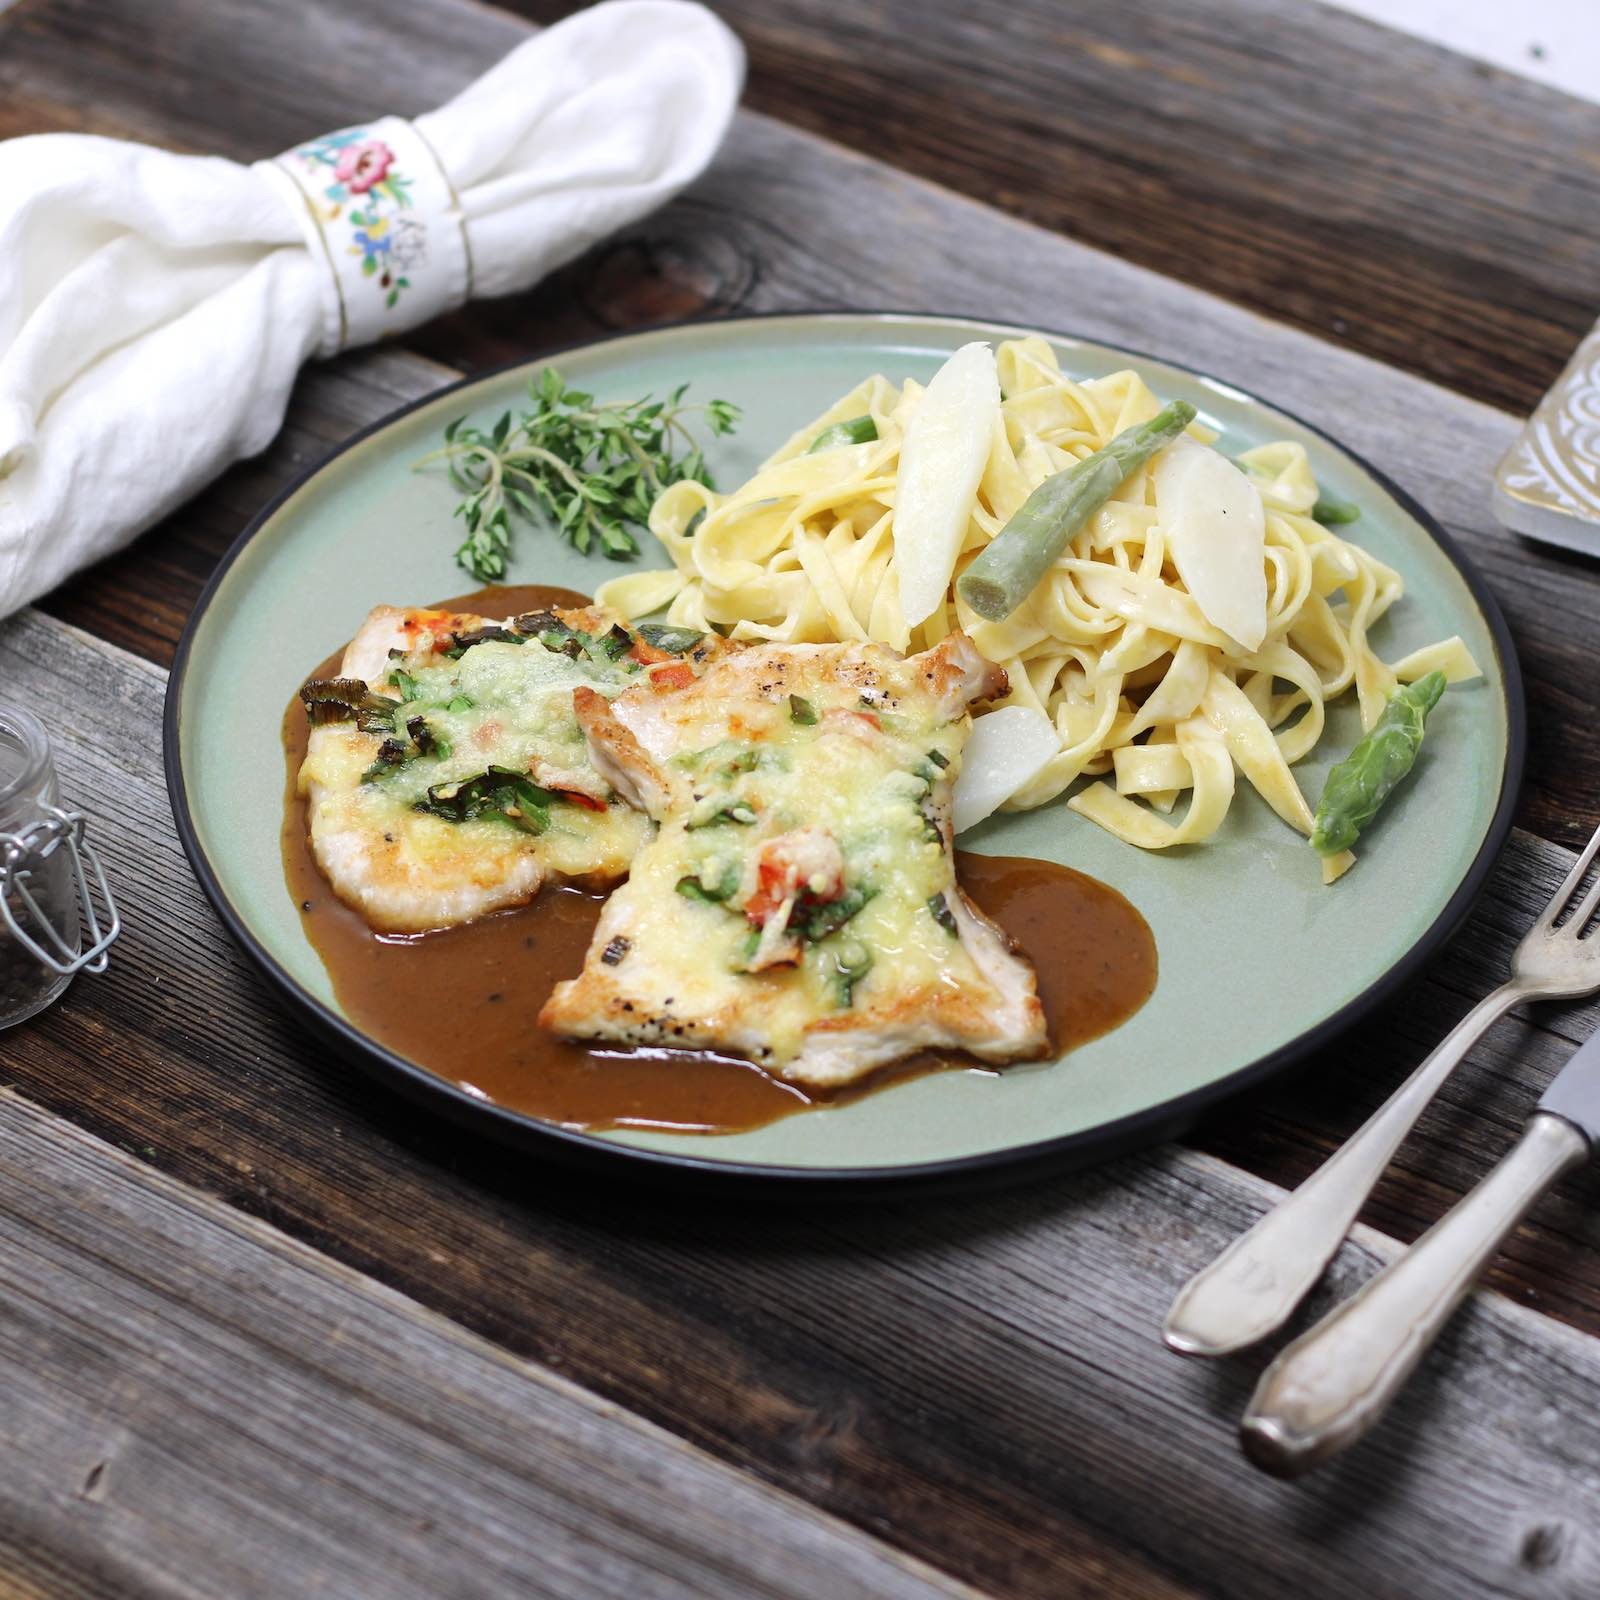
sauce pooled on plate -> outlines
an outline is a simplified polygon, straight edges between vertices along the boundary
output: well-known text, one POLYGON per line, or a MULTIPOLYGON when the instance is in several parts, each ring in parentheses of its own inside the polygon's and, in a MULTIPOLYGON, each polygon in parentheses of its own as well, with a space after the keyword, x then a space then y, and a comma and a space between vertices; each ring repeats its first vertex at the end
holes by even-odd
MULTIPOLYGON (((703 1052, 593 1048, 562 1039, 538 1027, 536 1017, 555 982, 578 974, 605 896, 548 886, 530 905, 429 934, 380 936, 334 895, 312 859, 296 778, 306 748, 307 718, 297 698, 283 718, 287 784, 282 844, 287 884, 346 1016, 374 1040, 484 1100, 568 1127, 734 1132, 755 1128, 816 1105, 836 1104, 931 1071, 976 1067, 960 1054, 926 1052, 878 1072, 840 1094, 824 1095, 783 1082, 750 1063, 703 1052)), ((1018 943, 1035 964, 1053 1048, 1064 1051, 1107 1032, 1131 1016, 1153 992, 1157 968, 1154 941, 1145 920, 1119 893, 1096 880, 1050 862, 958 852, 959 879, 971 898, 1018 943)), ((582 606, 587 598, 564 589, 502 585, 438 603, 499 618, 556 606, 582 606)), ((310 676, 325 676, 337 668, 337 655, 310 676)))

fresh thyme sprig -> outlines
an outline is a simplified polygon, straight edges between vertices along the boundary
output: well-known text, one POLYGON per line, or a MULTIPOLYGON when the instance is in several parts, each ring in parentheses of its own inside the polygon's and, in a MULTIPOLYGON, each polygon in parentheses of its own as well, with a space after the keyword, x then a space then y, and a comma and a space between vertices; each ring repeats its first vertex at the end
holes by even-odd
POLYGON ((458 418, 444 429, 445 446, 416 463, 417 468, 443 459, 453 484, 464 493, 454 513, 465 520, 466 536, 456 553, 457 561, 482 583, 502 579, 511 549, 513 516, 536 524, 546 518, 584 555, 597 546, 608 558, 629 560, 640 548, 630 528, 645 527, 652 503, 667 486, 688 478, 712 486, 702 450, 683 419, 699 411, 713 435, 731 434, 740 416, 738 407, 723 399, 689 407, 683 403, 688 384, 680 385, 666 400, 596 403, 593 395, 568 387, 558 370, 546 367, 528 386, 532 407, 516 418, 507 410, 487 432, 458 418))

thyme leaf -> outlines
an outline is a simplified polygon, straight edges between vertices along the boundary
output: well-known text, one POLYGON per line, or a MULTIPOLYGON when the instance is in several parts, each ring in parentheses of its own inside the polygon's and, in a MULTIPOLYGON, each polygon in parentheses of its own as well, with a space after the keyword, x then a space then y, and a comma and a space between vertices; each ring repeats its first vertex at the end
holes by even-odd
POLYGON ((645 527, 652 503, 667 486, 686 479, 713 486, 701 448, 685 419, 699 412, 713 436, 733 433, 741 414, 736 404, 715 398, 702 405, 685 405, 686 384, 659 402, 648 395, 634 402, 598 402, 593 395, 568 386, 558 370, 549 366, 529 382, 529 406, 515 416, 508 410, 486 428, 459 417, 445 429, 443 447, 415 463, 418 468, 442 461, 451 481, 463 493, 454 513, 465 524, 465 536, 456 553, 457 562, 484 584, 502 579, 512 550, 514 522, 551 525, 584 555, 597 549, 611 559, 631 559, 640 549, 632 530, 645 527))

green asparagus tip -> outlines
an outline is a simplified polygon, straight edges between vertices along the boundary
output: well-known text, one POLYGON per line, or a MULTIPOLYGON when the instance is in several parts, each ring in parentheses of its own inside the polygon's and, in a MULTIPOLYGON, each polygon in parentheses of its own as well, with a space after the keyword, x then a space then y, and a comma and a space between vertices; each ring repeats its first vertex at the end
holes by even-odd
POLYGON ((1396 690, 1371 730, 1330 773, 1317 808, 1310 843, 1323 856, 1335 855, 1351 847, 1414 763, 1423 741, 1426 718, 1446 687, 1445 673, 1436 670, 1396 690))
POLYGON ((1193 405, 1177 400, 1146 422, 1124 430, 1098 451, 1040 483, 992 541, 957 579, 958 593, 987 621, 1002 621, 1025 601, 1074 535, 1127 478, 1184 431, 1197 415, 1193 405))
POLYGON ((1440 670, 1433 670, 1399 692, 1408 694, 1414 702, 1418 704, 1425 713, 1435 706, 1446 688, 1447 682, 1444 672, 1440 670))
POLYGON ((1352 503, 1327 496, 1319 496, 1312 510, 1312 517, 1319 523, 1325 526, 1333 526, 1347 524, 1356 520, 1361 516, 1360 507, 1352 503))

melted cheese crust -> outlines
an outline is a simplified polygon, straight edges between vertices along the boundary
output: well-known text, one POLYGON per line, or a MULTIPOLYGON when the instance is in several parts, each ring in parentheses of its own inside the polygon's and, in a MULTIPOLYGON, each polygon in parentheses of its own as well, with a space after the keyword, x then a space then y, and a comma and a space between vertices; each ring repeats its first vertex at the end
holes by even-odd
POLYGON ((968 701, 1004 690, 964 638, 909 660, 876 645, 764 647, 732 652, 684 688, 636 685, 613 702, 579 708, 598 757, 646 777, 663 825, 604 910, 581 978, 558 986, 540 1020, 570 1035, 731 1050, 799 1083, 836 1086, 921 1047, 955 1047, 995 1062, 1039 1056, 1048 1046, 1033 973, 956 886, 948 819, 949 795, 970 726, 968 701))
MULTIPOLYGON (((312 727, 300 776, 315 859, 336 892, 381 932, 418 932, 440 928, 530 900, 547 880, 605 886, 622 878, 651 829, 648 820, 618 800, 588 760, 586 743, 573 712, 573 689, 583 685, 605 696, 618 694, 641 670, 638 661, 568 655, 533 641, 477 643, 454 658, 447 653, 459 635, 495 625, 476 615, 383 607, 374 611, 344 656, 342 675, 366 682, 377 695, 400 702, 391 719, 398 734, 420 716, 433 750, 385 768, 377 760, 386 736, 343 721, 312 727), (433 789, 465 782, 492 767, 508 768, 555 794, 544 832, 524 832, 499 815, 457 822, 419 809, 433 789)), ((598 637, 613 625, 610 614, 591 609, 559 613, 563 623, 598 637)))

